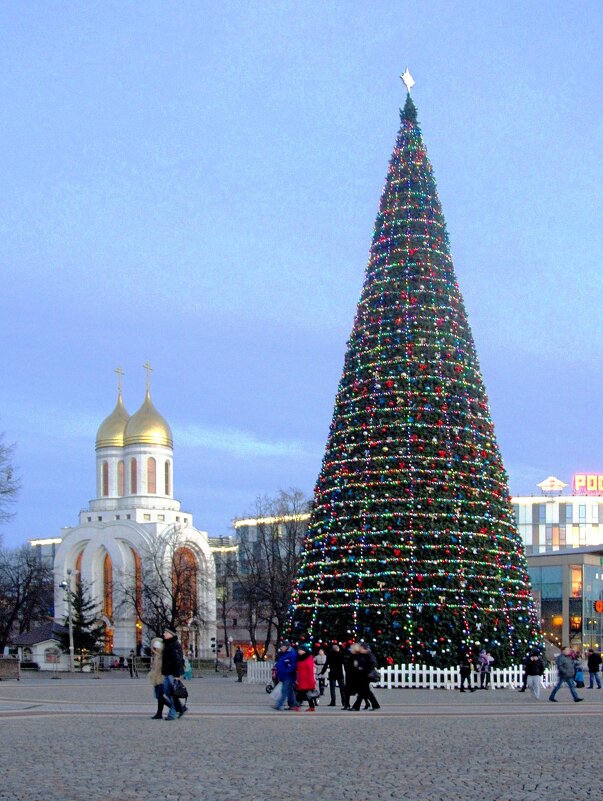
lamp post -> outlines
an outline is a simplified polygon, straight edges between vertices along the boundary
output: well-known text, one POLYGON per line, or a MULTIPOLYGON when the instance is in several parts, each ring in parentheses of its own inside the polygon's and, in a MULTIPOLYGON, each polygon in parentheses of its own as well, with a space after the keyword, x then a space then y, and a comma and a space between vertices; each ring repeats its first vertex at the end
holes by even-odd
POLYGON ((228 639, 229 651, 229 671, 232 671, 232 651, 233 637, 229 635, 228 639))
POLYGON ((73 626, 71 586, 71 578, 73 571, 70 569, 66 569, 67 581, 63 581, 60 585, 60 587, 66 589, 67 593, 68 620, 69 638, 69 672, 74 673, 74 649, 73 626))

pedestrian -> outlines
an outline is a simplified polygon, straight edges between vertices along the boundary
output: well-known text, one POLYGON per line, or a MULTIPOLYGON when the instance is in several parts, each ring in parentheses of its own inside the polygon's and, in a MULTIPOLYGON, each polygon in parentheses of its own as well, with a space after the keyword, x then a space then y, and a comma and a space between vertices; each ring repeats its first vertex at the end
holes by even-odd
POLYGON ((139 678, 137 669, 136 660, 136 655, 134 650, 130 650, 127 660, 127 663, 130 675, 130 678, 135 678, 133 677, 139 678))
POLYGON ((472 687, 471 676, 473 666, 469 654, 466 652, 462 652, 459 661, 460 685, 460 692, 465 692, 464 686, 466 681, 469 692, 474 692, 476 688, 472 687))
POLYGON ((538 701, 540 697, 540 691, 542 684, 541 678, 544 673, 544 664, 537 650, 534 650, 526 662, 525 667, 527 687, 533 694, 538 701))
POLYGON ((351 709, 350 703, 352 696, 357 695, 359 686, 359 673, 356 661, 360 651, 360 647, 358 643, 351 643, 348 647, 344 656, 345 683, 346 701, 345 709, 351 709))
POLYGON ((279 699, 274 706, 277 711, 281 711, 286 701, 290 710, 299 711, 299 705, 296 699, 294 687, 296 675, 297 659, 297 654, 295 650, 291 645, 289 641, 283 640, 280 645, 274 668, 276 673, 276 678, 281 684, 281 694, 279 699))
POLYGON ((575 667, 571 649, 565 646, 562 651, 558 656, 556 661, 558 672, 558 680, 549 697, 549 701, 556 702, 555 696, 563 683, 567 683, 575 703, 584 700, 578 696, 575 690, 575 667))
POLYGON ((182 649, 175 630, 171 628, 166 627, 163 633, 162 672, 164 679, 163 687, 164 693, 164 698, 170 708, 166 720, 174 720, 181 717, 185 714, 186 709, 182 707, 180 700, 174 693, 174 680, 182 676, 184 662, 182 649))
POLYGON ((589 675, 589 689, 594 689, 594 682, 596 681, 598 689, 601 689, 601 682, 599 674, 601 669, 602 659, 600 653, 595 652, 592 648, 588 649, 587 664, 589 675))
POLYGON ((325 669, 327 658, 323 648, 319 648, 318 652, 314 658, 315 672, 315 677, 320 696, 324 695, 326 681, 323 675, 325 669))
POLYGON ((241 683, 243 679, 244 669, 244 655, 242 649, 238 646, 233 658, 233 663, 234 663, 237 675, 237 682, 241 683))
POLYGON ((296 681, 296 687, 298 694, 298 698, 303 698, 308 699, 309 709, 305 711, 314 712, 316 708, 316 698, 318 694, 316 688, 315 667, 311 652, 309 645, 299 644, 297 650, 296 681))
POLYGON ((531 654, 529 651, 522 660, 522 685, 518 692, 526 692, 527 686, 527 674, 526 670, 527 662, 529 661, 531 654))
POLYGON ((573 653, 575 676, 574 676, 577 688, 584 688, 585 685, 584 678, 583 661, 579 649, 576 649, 573 653))
POLYGON ((480 689, 488 689, 490 682, 491 665, 494 659, 484 648, 480 653, 478 659, 477 667, 480 678, 480 689))
POLYGON ((325 664, 322 671, 323 675, 328 670, 328 677, 330 693, 330 707, 336 706, 336 687, 339 687, 341 701, 343 709, 348 708, 348 698, 345 687, 344 666, 344 655, 338 643, 333 643, 327 655, 325 664))
POLYGON ((152 719, 163 719, 163 710, 165 705, 163 683, 164 685, 164 677, 162 673, 162 661, 163 641, 156 637, 151 644, 151 661, 149 675, 149 679, 153 685, 155 697, 157 701, 157 710, 152 719))
POLYGON ((358 654, 355 660, 355 666, 358 672, 357 676, 358 688, 357 698, 351 709, 359 712, 362 701, 365 701, 365 709, 376 710, 381 708, 370 686, 372 681, 376 681, 380 678, 377 669, 377 661, 369 646, 365 643, 360 643, 358 654))

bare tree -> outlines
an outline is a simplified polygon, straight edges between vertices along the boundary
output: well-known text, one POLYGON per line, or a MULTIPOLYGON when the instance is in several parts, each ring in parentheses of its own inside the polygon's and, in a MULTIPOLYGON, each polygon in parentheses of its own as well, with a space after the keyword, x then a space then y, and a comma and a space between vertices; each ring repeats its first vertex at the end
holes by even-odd
POLYGON ((7 446, 3 442, 3 435, 0 434, 0 524, 6 522, 14 514, 10 508, 16 500, 20 486, 20 482, 15 474, 12 460, 14 449, 14 445, 7 446))
POLYGON ((307 515, 311 503, 300 490, 291 489, 287 491, 282 490, 273 498, 262 497, 257 499, 254 511, 254 525, 249 527, 249 531, 239 537, 239 557, 232 580, 235 594, 246 622, 252 646, 257 658, 262 658, 273 640, 279 641, 285 628, 293 585, 299 567, 302 547, 307 528, 307 515), (262 642, 257 641, 262 632, 262 642))
POLYGON ((203 608, 199 601, 200 594, 207 577, 202 575, 190 549, 181 538, 179 528, 175 527, 157 537, 141 552, 139 565, 116 582, 116 589, 122 600, 122 607, 135 610, 137 618, 152 635, 161 635, 165 627, 175 629, 192 625, 199 627, 207 621, 207 610, 203 608))
POLYGON ((48 619, 51 615, 53 588, 53 579, 52 570, 40 561, 33 549, 27 546, 15 550, 4 549, 0 550, 0 653, 9 642, 12 634, 27 631, 34 625, 48 619))

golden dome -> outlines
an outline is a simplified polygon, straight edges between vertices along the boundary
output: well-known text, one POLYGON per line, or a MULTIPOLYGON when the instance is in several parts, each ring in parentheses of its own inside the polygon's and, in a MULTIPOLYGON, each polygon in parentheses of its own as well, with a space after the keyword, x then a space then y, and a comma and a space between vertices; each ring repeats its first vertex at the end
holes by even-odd
POLYGON ((128 419, 124 434, 124 442, 125 446, 136 444, 147 444, 167 446, 171 448, 173 444, 172 433, 168 424, 152 403, 148 388, 145 400, 139 410, 128 419))
POLYGON ((107 447, 124 447, 124 434, 129 415, 124 407, 121 392, 119 392, 117 402, 115 407, 111 414, 102 422, 98 430, 96 438, 96 449, 107 447))

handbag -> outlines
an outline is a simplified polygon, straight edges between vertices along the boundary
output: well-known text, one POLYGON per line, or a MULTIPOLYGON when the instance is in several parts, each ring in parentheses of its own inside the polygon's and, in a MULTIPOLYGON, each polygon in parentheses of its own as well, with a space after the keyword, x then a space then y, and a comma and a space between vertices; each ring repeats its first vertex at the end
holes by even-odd
POLYGON ((179 678, 175 678, 174 681, 172 691, 173 696, 180 699, 184 699, 188 698, 188 690, 184 684, 179 678))

